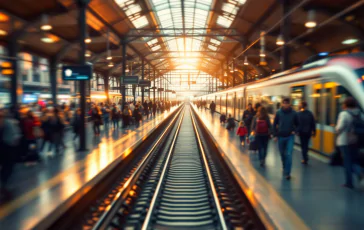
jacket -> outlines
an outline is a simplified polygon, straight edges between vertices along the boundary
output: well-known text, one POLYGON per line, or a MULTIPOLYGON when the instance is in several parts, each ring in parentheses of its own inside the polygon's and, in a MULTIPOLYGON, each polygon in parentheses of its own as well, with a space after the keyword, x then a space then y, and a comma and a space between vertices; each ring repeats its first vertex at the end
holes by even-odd
POLYGON ((358 116, 360 114, 362 120, 363 118, 364 120, 364 114, 360 113, 360 109, 355 108, 357 109, 350 109, 343 111, 339 113, 338 120, 335 129, 337 134, 336 143, 337 146, 343 146, 347 145, 354 144, 357 142, 357 136, 356 136, 351 132, 352 128, 353 117, 350 113, 355 114, 353 115, 358 116))
POLYGON ((293 134, 293 132, 297 132, 298 124, 299 124, 298 119, 297 113, 291 108, 285 110, 282 108, 277 111, 274 121, 273 126, 273 132, 275 136, 282 137, 287 137, 293 134))
POLYGON ((248 131, 246 126, 242 127, 240 127, 237 129, 237 133, 235 133, 239 136, 244 136, 248 134, 248 131))
POLYGON ((244 111, 242 119, 247 126, 250 127, 252 123, 253 118, 255 115, 256 114, 254 110, 251 110, 251 111, 247 109, 247 110, 244 111))
POLYGON ((6 118, 4 122, 4 125, 2 139, 3 143, 7 144, 9 146, 15 146, 18 144, 21 137, 21 132, 19 127, 19 123, 18 121, 14 119, 6 118))
POLYGON ((316 124, 314 116, 311 111, 307 110, 304 110, 297 113, 299 123, 298 126, 297 131, 299 134, 300 135, 307 135, 311 136, 313 134, 311 133, 316 133, 316 124))
POLYGON ((266 119, 266 120, 268 127, 268 133, 264 134, 260 133, 261 134, 256 133, 256 127, 257 121, 257 117, 254 117, 253 122, 251 127, 251 131, 255 133, 256 136, 267 136, 271 134, 272 132, 272 125, 269 118, 266 119))

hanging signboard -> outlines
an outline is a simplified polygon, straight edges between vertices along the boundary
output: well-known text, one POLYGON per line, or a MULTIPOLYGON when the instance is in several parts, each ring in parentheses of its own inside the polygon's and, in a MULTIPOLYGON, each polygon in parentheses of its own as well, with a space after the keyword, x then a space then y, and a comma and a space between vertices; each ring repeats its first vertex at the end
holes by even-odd
POLYGON ((165 92, 170 93, 173 91, 171 90, 165 90, 165 92))
POLYGON ((81 81, 86 81, 91 79, 92 77, 92 66, 90 65, 82 65, 78 66, 72 65, 66 65, 62 66, 62 79, 68 81, 66 80, 81 81))
POLYGON ((158 88, 157 87, 152 87, 149 89, 153 90, 158 88))
POLYGON ((139 86, 146 87, 150 87, 151 85, 151 81, 147 80, 139 80, 139 86))
POLYGON ((121 77, 121 84, 138 84, 139 82, 139 77, 137 76, 123 76, 125 77, 121 77))
POLYGON ((163 92, 164 90, 164 88, 158 88, 157 92, 158 91, 159 92, 163 92))

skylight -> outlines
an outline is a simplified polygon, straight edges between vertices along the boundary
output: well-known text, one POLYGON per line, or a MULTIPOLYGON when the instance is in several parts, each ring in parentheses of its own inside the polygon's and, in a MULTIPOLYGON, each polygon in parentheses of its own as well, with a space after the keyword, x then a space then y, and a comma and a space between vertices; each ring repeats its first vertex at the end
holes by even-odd
POLYGON ((218 50, 216 49, 218 48, 212 45, 208 45, 208 48, 214 51, 218 50))
POLYGON ((228 3, 223 3, 222 6, 223 15, 218 16, 217 23, 219 25, 227 28, 230 27, 230 26, 235 18, 237 13, 238 13, 240 6, 246 3, 246 0, 228 0, 228 3))
POLYGON ((132 0, 115 0, 115 3, 124 11, 126 15, 131 21, 136 28, 141 28, 147 26, 149 23, 146 17, 147 16, 141 16, 141 13, 142 9, 140 5, 134 2, 136 1, 132 0))
POLYGON ((211 37, 210 42, 218 46, 222 43, 218 40, 212 38, 211 37))
POLYGON ((145 16, 141 16, 143 17, 138 18, 133 21, 132 20, 133 25, 137 28, 141 28, 147 26, 149 24, 147 18, 145 16))
POLYGON ((157 40, 159 39, 153 39, 151 40, 146 43, 150 46, 151 46, 159 41, 157 40))

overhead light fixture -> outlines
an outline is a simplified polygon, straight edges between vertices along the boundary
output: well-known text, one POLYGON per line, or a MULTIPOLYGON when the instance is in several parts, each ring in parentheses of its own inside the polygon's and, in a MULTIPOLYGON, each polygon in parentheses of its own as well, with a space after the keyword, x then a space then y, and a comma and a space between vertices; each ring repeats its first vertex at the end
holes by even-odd
POLYGON ((235 71, 231 68, 230 71, 232 73, 235 71))
POLYGON ((239 70, 236 68, 233 70, 236 72, 239 70))
POLYGON ((126 69, 125 72, 128 73, 129 71, 129 69, 126 69))
POLYGON ((108 67, 113 67, 114 65, 111 61, 108 65, 108 67))
POLYGON ((86 37, 85 39, 85 43, 91 43, 92 41, 90 37, 86 37))
POLYGON ((107 59, 108 60, 112 60, 112 57, 111 56, 107 56, 106 60, 107 59))
POLYGON ((277 37, 276 44, 280 46, 281 46, 285 44, 285 42, 282 34, 281 34, 277 37))
POLYGON ((357 43, 359 40, 355 38, 351 38, 347 39, 343 41, 342 40, 342 44, 347 45, 349 45, 357 43))
POLYGON ((87 50, 85 53, 85 57, 91 57, 91 52, 87 50))
POLYGON ((262 57, 266 57, 266 55, 263 50, 261 50, 259 56, 262 57))
POLYGON ((245 56, 244 63, 244 65, 249 65, 248 61, 247 56, 245 56))
POLYGON ((306 20, 305 26, 308 28, 313 28, 317 26, 317 23, 315 19, 315 10, 309 10, 308 13, 307 22, 306 20))
POLYGON ((0 29, 0 36, 6 36, 8 34, 7 31, 0 29))
POLYGON ((48 20, 48 16, 46 15, 42 15, 42 18, 41 25, 40 29, 44 31, 48 31, 52 29, 52 27, 49 23, 48 20))
POLYGON ((42 37, 41 40, 42 42, 47 43, 54 43, 54 40, 52 38, 45 36, 46 37, 42 37))
POLYGON ((227 75, 227 73, 225 71, 224 74, 225 78, 227 75))

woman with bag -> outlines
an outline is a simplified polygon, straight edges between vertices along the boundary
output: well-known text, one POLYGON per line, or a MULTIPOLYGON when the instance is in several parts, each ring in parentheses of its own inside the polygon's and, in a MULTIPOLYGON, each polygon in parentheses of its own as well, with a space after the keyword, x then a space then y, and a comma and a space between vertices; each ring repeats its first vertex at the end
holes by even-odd
POLYGON ((257 113, 253 120, 252 127, 251 131, 252 129, 251 135, 255 137, 255 139, 257 146, 259 154, 260 166, 263 167, 265 166, 265 161, 267 153, 268 144, 269 138, 271 134, 272 127, 267 111, 265 107, 261 106, 259 108, 257 113))

